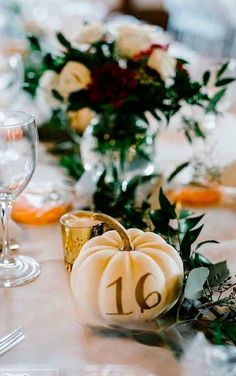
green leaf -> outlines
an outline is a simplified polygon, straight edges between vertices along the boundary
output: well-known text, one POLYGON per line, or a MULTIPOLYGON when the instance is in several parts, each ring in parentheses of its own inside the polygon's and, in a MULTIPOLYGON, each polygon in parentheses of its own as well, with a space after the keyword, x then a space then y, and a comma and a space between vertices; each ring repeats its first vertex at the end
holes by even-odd
POLYGON ((204 225, 202 225, 197 228, 191 231, 190 232, 190 236, 191 244, 195 242, 195 241, 198 237, 201 232, 204 225))
POLYGON ((181 209, 180 213, 179 214, 179 219, 183 219, 188 217, 188 216, 192 215, 192 213, 185 209, 181 209))
POLYGON ((228 68, 229 62, 227 62, 223 64, 219 69, 217 73, 217 78, 220 78, 222 75, 226 70, 228 68))
POLYGON ((201 242, 197 244, 196 250, 200 248, 202 246, 206 244, 219 244, 219 242, 215 240, 208 240, 201 242))
POLYGON ((68 49, 71 49, 71 43, 64 37, 62 33, 58 32, 60 33, 56 33, 58 34, 56 35, 58 40, 62 45, 68 49))
POLYGON ((184 236, 180 244, 180 250, 183 260, 187 260, 190 257, 191 253, 191 246, 190 231, 187 231, 184 236))
POLYGON ((208 280, 210 285, 211 286, 213 287, 218 285, 223 282, 228 278, 230 274, 229 270, 227 266, 227 262, 226 261, 223 261, 210 265, 209 270, 210 272, 208 280))
POLYGON ((190 162, 184 162, 184 163, 180 165, 171 173, 167 179, 167 182, 171 182, 182 170, 189 166, 190 162))
POLYGON ((163 330, 159 332, 137 332, 132 334, 132 338, 138 342, 149 346, 162 347, 168 348, 170 350, 177 356, 178 356, 182 353, 183 349, 183 340, 180 334, 177 329, 171 327, 171 328, 163 330))
POLYGON ((179 58, 178 56, 177 61, 178 62, 182 64, 188 64, 190 63, 186 60, 182 58, 179 58))
POLYGON ((184 296, 186 299, 193 300, 197 300, 201 298, 203 290, 204 285, 208 278, 209 274, 209 269, 206 267, 197 267, 199 268, 192 269, 189 274, 184 291, 184 296))
POLYGON ((234 344, 235 346, 236 344, 236 324, 235 320, 234 322, 227 321, 229 322, 224 322, 222 326, 223 332, 234 344))
POLYGON ((204 214, 200 215, 195 217, 182 219, 180 220, 180 224, 181 232, 185 232, 192 229, 201 221, 204 216, 204 214))
POLYGON ((60 101, 64 101, 64 98, 62 96, 57 90, 53 89, 52 92, 53 96, 60 101))
POLYGON ((73 155, 64 156, 61 158, 60 163, 61 166, 66 168, 71 176, 77 179, 79 179, 84 171, 84 168, 80 158, 79 155, 75 154, 71 154, 73 155))
POLYGON ((236 80, 233 78, 224 78, 222 79, 217 81, 215 84, 216 87, 224 86, 229 84, 233 82, 234 81, 236 80))
POLYGON ((206 138, 204 131, 201 129, 200 125, 196 120, 193 125, 193 129, 195 136, 200 137, 204 139, 206 138))
POLYGON ((206 109, 206 112, 214 112, 216 109, 216 107, 218 103, 223 97, 225 95, 226 89, 227 88, 225 88, 221 90, 216 93, 210 101, 206 109))
POLYGON ((34 35, 31 34, 27 36, 28 41, 29 39, 30 46, 33 51, 40 51, 41 53, 41 48, 39 40, 39 38, 34 35))
POLYGON ((206 85, 208 84, 210 77, 210 71, 206 71, 203 76, 203 84, 206 85))
POLYGON ((192 269, 203 266, 208 267, 212 264, 206 257, 199 253, 194 252, 191 256, 189 264, 190 264, 191 268, 192 269))
POLYGON ((171 219, 176 219, 177 216, 175 210, 175 205, 172 205, 168 199, 165 195, 161 186, 159 193, 159 200, 160 206, 163 211, 168 218, 171 219))

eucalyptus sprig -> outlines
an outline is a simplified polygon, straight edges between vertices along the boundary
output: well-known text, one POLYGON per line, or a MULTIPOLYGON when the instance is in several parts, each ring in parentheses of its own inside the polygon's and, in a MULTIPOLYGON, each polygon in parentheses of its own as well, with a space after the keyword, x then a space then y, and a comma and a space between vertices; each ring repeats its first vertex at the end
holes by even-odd
POLYGON ((157 321, 158 327, 163 325, 166 329, 166 323, 171 326, 177 327, 185 323, 192 326, 193 329, 203 331, 208 338, 214 343, 232 343, 236 344, 236 330, 231 330, 236 323, 236 289, 235 284, 232 280, 225 260, 214 264, 198 251, 204 245, 210 243, 217 244, 217 240, 207 240, 200 242, 196 242, 204 226, 201 222, 205 215, 197 215, 185 209, 180 209, 170 202, 164 193, 160 188, 159 199, 160 208, 149 212, 154 228, 154 232, 158 233, 166 239, 170 244, 174 246, 179 253, 183 261, 185 278, 181 296, 178 302, 167 315, 157 321))

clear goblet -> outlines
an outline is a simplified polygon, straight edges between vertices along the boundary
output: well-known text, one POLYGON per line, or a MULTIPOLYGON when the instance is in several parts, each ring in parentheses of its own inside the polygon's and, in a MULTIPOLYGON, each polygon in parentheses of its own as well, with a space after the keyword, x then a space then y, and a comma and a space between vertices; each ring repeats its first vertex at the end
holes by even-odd
POLYGON ((38 137, 37 128, 35 124, 34 117, 23 112, 13 111, 4 112, 0 112, 0 201, 1 219, 3 230, 3 244, 2 253, 0 257, 0 287, 8 287, 21 285, 29 282, 36 278, 40 273, 40 268, 37 262, 29 256, 13 256, 10 247, 8 228, 9 220, 11 212, 12 203, 15 199, 25 188, 29 182, 35 169, 37 156, 37 145, 38 137))

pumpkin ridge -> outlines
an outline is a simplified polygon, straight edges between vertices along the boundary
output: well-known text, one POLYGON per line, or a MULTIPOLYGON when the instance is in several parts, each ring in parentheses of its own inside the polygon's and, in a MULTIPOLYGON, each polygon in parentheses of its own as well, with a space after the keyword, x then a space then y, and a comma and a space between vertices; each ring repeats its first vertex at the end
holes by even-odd
POLYGON ((81 256, 79 254, 79 256, 75 262, 81 266, 82 265, 88 260, 90 261, 92 257, 97 257, 97 256, 99 252, 99 256, 109 256, 110 258, 114 256, 117 252, 116 250, 109 248, 111 249, 101 250, 101 249, 96 251, 89 254, 85 254, 81 256))

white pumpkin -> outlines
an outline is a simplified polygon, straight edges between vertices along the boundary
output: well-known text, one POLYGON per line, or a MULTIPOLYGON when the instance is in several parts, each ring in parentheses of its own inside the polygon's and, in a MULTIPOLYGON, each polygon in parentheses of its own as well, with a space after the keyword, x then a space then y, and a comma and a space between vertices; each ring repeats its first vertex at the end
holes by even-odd
POLYGON ((181 290, 183 279, 183 263, 177 251, 158 235, 151 232, 144 232, 138 229, 130 229, 126 231, 119 223, 110 217, 102 214, 94 214, 94 218, 110 224, 115 230, 109 231, 88 241, 82 248, 73 266, 71 277, 71 286, 78 310, 78 318, 81 323, 93 327, 99 327, 112 325, 121 326, 131 326, 151 320, 170 308, 176 303, 181 290))

